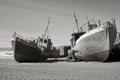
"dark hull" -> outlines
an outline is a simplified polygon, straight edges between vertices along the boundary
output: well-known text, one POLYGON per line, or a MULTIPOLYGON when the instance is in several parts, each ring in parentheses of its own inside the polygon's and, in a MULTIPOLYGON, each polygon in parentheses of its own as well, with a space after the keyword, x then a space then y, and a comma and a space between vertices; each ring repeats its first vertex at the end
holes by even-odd
POLYGON ((39 61, 43 61, 47 59, 47 56, 44 56, 41 50, 42 49, 39 49, 36 45, 31 43, 31 44, 28 42, 18 37, 16 37, 15 40, 12 40, 12 45, 14 52, 14 57, 16 61, 21 62, 32 62, 39 61))

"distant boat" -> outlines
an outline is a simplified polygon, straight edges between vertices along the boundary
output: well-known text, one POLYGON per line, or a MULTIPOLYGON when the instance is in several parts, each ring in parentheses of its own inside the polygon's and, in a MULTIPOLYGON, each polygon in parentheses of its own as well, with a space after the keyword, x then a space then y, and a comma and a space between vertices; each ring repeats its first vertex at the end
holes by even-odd
MULTIPOLYGON (((42 37, 38 37, 38 39, 34 39, 30 40, 31 39, 27 40, 29 39, 24 39, 24 38, 15 33, 14 34, 11 41, 12 43, 12 47, 14 51, 14 57, 16 61, 21 62, 31 62, 40 61, 44 61, 48 59, 46 58, 49 58, 52 54, 52 49, 51 51, 52 47, 52 43, 50 38, 46 35, 50 21, 49 20, 48 23, 47 27, 45 31, 45 33, 42 37)), ((50 20, 50 18, 48 19, 50 20)))
POLYGON ((111 54, 112 54, 111 51, 114 46, 114 44, 116 37, 117 32, 115 23, 115 19, 114 18, 111 24, 111 22, 107 22, 99 26, 91 25, 89 23, 88 28, 89 30, 87 32, 83 32, 73 33, 72 36, 73 36, 71 40, 72 49, 69 52, 69 54, 67 60, 70 61, 78 61, 82 60, 87 61, 106 61, 108 58, 110 53, 111 54))

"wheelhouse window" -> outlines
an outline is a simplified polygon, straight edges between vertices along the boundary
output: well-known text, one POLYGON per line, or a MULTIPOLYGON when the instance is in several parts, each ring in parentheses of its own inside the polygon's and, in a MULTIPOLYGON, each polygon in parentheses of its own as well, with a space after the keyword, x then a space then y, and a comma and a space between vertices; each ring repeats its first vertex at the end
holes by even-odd
POLYGON ((44 43, 47 43, 47 40, 44 40, 44 43))
POLYGON ((40 42, 43 42, 43 39, 40 39, 40 42))

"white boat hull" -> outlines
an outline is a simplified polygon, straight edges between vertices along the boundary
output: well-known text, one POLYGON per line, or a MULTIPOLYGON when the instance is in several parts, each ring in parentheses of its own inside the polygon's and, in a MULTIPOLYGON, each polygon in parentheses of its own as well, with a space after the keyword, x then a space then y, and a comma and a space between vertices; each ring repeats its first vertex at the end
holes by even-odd
POLYGON ((107 60, 107 59, 112 48, 113 48, 116 37, 117 32, 116 30, 116 26, 112 24, 109 22, 108 22, 104 24, 99 27, 96 28, 86 33, 79 38, 76 42, 75 48, 74 46, 72 49, 73 50, 78 51, 75 53, 75 57, 81 60, 90 61, 103 61, 107 60))

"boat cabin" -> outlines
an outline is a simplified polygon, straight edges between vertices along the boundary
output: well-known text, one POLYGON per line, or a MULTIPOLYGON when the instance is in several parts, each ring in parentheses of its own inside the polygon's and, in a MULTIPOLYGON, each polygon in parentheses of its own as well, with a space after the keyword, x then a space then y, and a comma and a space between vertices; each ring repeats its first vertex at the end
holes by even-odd
POLYGON ((71 47, 74 47, 76 44, 76 42, 81 35, 85 34, 85 32, 79 32, 81 33, 76 32, 78 33, 73 33, 72 35, 72 39, 70 40, 71 42, 71 47))
POLYGON ((49 50, 51 50, 51 48, 52 44, 51 39, 42 37, 38 37, 37 46, 37 47, 41 48, 45 48, 49 50))

